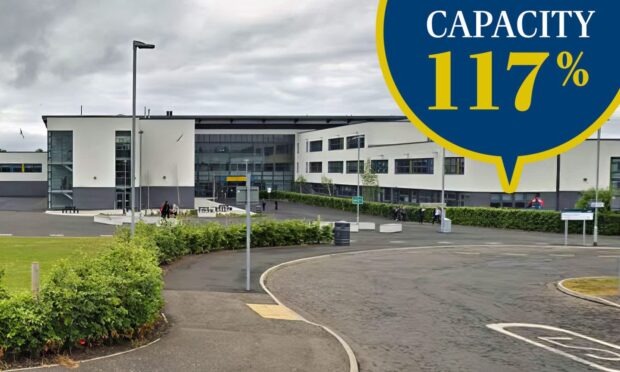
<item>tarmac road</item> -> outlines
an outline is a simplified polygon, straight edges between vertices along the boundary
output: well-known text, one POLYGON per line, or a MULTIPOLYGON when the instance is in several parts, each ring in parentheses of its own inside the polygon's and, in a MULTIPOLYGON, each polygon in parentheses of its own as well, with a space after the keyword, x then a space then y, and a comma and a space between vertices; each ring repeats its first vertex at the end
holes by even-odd
MULTIPOLYGON (((311 320, 328 326, 345 338, 356 353, 362 371, 592 371, 587 365, 516 338, 489 329, 486 325, 498 323, 522 323, 552 326, 620 345, 620 310, 569 297, 554 288, 553 283, 566 277, 617 274, 619 251, 607 251, 513 246, 501 247, 480 246, 445 249, 388 251, 336 256, 309 261, 279 269, 269 277, 267 285, 283 303, 311 320)), ((527 327, 514 332, 529 339, 561 350, 611 370, 620 370, 620 348, 603 347, 606 351, 599 351, 598 357, 616 358, 612 361, 586 356, 587 351, 553 344, 539 338, 567 336, 558 332, 527 327)), ((598 343, 575 339, 563 343, 581 347, 602 348, 598 343)))

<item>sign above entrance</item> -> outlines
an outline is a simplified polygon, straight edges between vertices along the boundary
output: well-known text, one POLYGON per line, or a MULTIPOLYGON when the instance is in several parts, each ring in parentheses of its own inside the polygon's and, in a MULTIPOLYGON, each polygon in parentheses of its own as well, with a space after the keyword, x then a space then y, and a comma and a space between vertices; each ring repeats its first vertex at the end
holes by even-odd
POLYGON ((227 182, 246 182, 247 178, 246 176, 228 176, 226 179, 227 182))

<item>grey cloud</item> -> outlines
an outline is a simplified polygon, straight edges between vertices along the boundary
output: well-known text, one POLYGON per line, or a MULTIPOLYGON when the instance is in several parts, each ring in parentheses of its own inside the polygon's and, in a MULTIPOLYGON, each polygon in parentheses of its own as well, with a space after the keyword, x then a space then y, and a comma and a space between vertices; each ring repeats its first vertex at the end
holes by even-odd
POLYGON ((39 51, 33 50, 27 50, 19 55, 14 61, 17 66, 17 74, 11 84, 17 88, 20 88, 31 85, 36 81, 40 71, 39 70, 41 65, 45 59, 45 55, 39 51))

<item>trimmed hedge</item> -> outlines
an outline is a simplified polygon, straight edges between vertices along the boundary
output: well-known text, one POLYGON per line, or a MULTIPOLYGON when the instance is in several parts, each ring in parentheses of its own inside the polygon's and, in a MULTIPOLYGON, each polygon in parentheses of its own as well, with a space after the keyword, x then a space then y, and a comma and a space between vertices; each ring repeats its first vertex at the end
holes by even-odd
MULTIPOLYGON (((446 208, 446 217, 451 219, 453 224, 461 225, 521 230, 559 233, 563 232, 564 224, 560 217, 560 212, 553 211, 517 209, 483 208, 461 207, 446 208)), ((342 210, 346 211, 355 212, 356 208, 349 198, 342 198, 286 192, 273 192, 269 195, 265 193, 260 196, 264 198, 283 199, 305 204, 342 210)), ((599 233, 603 235, 620 235, 620 213, 600 213, 599 218, 599 233)), ((361 213, 376 216, 391 218, 395 204, 368 202, 360 207, 361 213)), ((417 221, 420 207, 413 205, 406 205, 402 207, 407 221, 417 221)), ((569 228, 571 233, 582 233, 582 224, 571 222, 569 228)), ((425 221, 430 222, 434 213, 432 209, 427 209, 425 213, 425 221)), ((587 231, 592 232, 594 223, 590 221, 587 225, 587 231)))
MULTIPOLYGON (((162 290, 163 282, 160 264, 169 263, 187 254, 199 254, 219 250, 245 248, 245 225, 224 226, 218 223, 202 225, 166 225, 159 227, 140 223, 136 227, 136 237, 131 241, 128 228, 119 229, 114 244, 95 258, 73 262, 63 260, 54 267, 49 277, 44 283, 38 299, 26 292, 9 295, 0 285, 0 360, 23 356, 36 357, 49 353, 54 353, 75 348, 133 339, 152 327, 158 318, 163 304, 162 290)), ((312 244, 330 242, 333 237, 331 227, 320 227, 318 223, 309 223, 298 221, 267 221, 252 225, 252 246, 258 247, 312 244)))
MULTIPOLYGON (((143 245, 156 250, 160 263, 164 264, 172 262, 178 258, 188 254, 201 254, 215 251, 241 249, 245 248, 246 233, 244 224, 231 225, 227 227, 217 223, 199 225, 170 224, 159 227, 143 224, 137 224, 135 239, 143 245)), ((265 247, 318 244, 331 242, 333 238, 333 232, 331 227, 327 226, 320 227, 319 223, 311 223, 290 220, 292 221, 263 221, 252 224, 251 239, 251 247, 265 247)), ((117 236, 121 241, 129 241, 129 229, 122 229, 117 236)))

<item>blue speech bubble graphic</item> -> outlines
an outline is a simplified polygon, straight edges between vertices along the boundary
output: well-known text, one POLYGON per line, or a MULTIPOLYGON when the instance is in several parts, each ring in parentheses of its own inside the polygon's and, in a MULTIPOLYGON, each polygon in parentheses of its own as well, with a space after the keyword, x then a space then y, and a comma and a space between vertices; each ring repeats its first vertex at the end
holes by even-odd
POLYGON ((388 87, 400 107, 414 125, 434 141, 453 152, 478 160, 496 164, 504 192, 516 192, 524 164, 549 158, 569 150, 587 139, 606 122, 620 104, 620 49, 617 42, 617 17, 620 12, 620 2, 605 0, 580 0, 446 1, 381 0, 377 20, 377 45, 380 62, 388 87))

